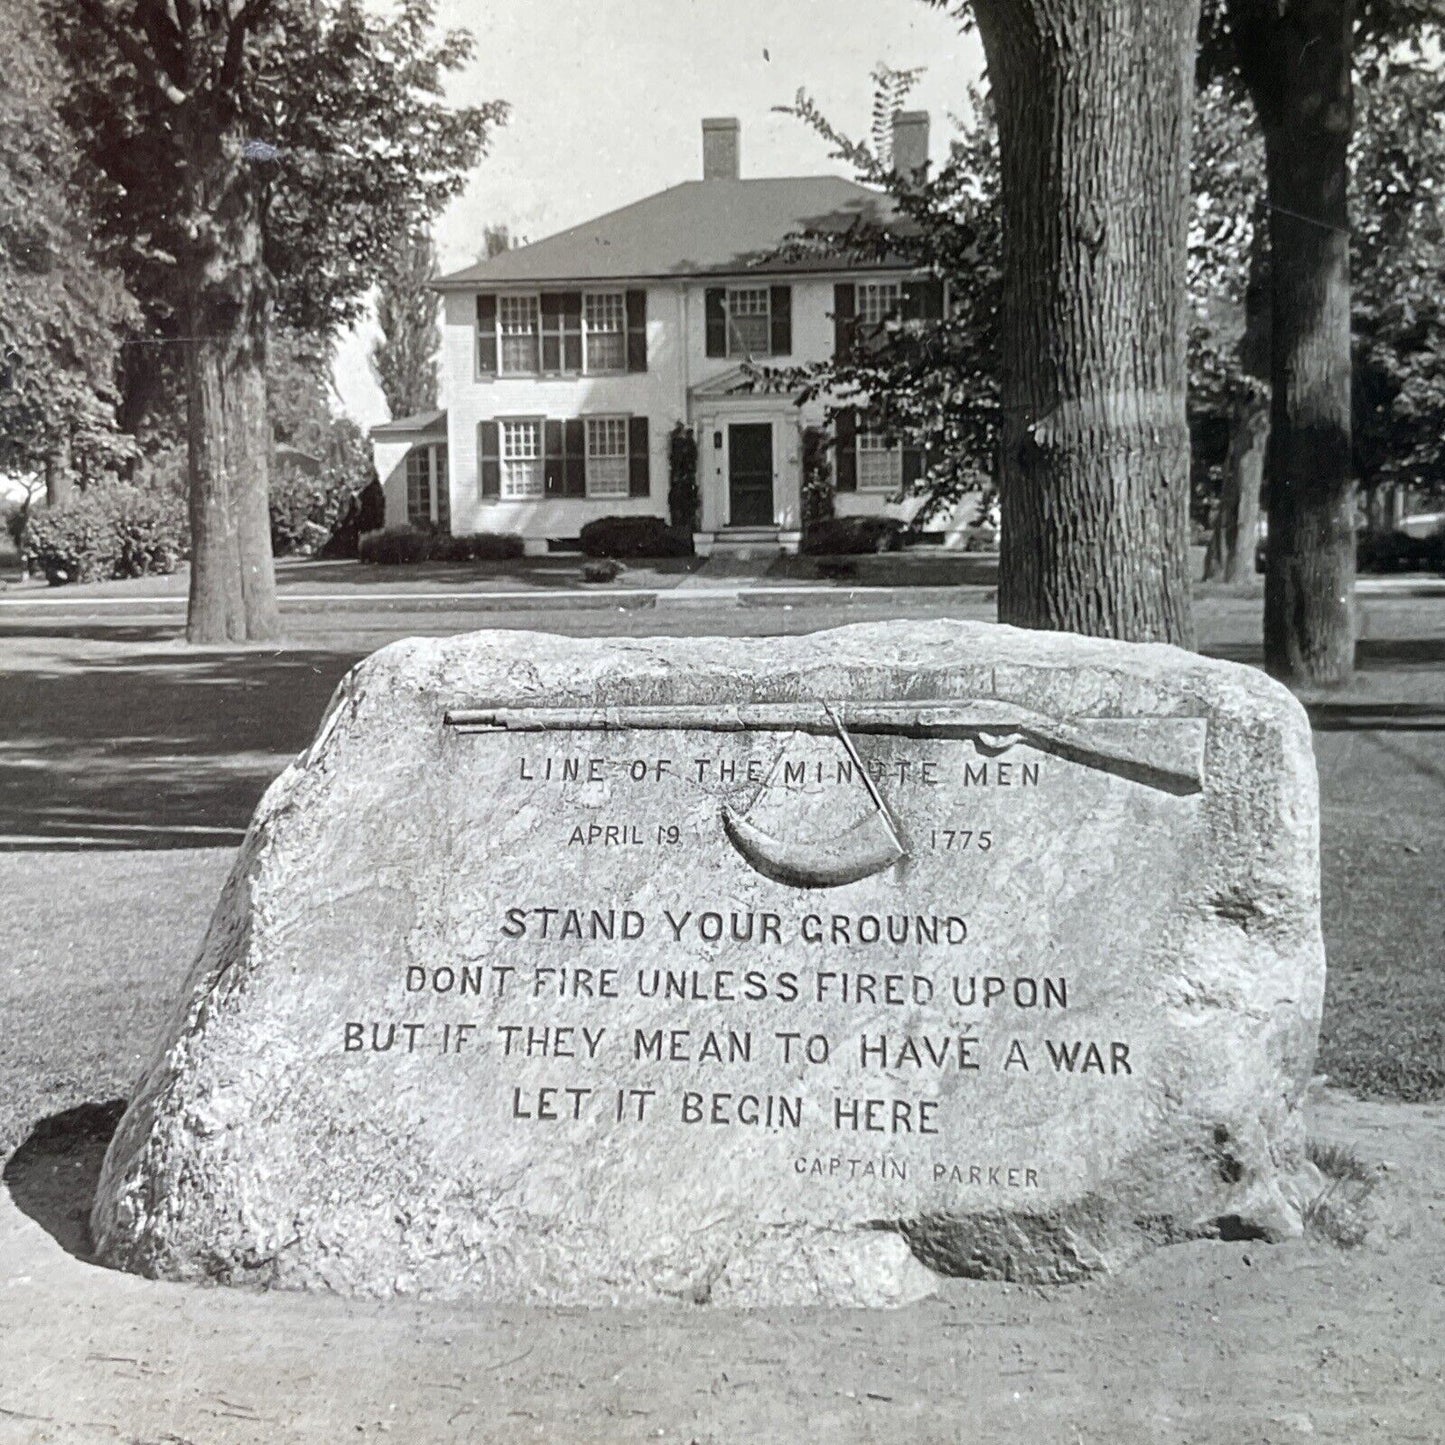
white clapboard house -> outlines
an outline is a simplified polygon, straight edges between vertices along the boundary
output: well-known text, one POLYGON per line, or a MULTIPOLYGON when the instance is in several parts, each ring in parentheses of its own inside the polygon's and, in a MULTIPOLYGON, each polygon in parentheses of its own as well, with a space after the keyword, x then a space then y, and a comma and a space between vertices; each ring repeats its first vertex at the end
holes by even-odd
MULTIPOLYGON (((432 525, 458 532, 517 532, 531 554, 569 545, 590 519, 619 514, 668 515, 669 437, 679 421, 691 428, 698 444, 699 549, 793 550, 799 540, 804 428, 823 422, 822 400, 800 408, 796 391, 758 380, 750 365, 779 370, 823 359, 847 341, 855 324, 940 313, 943 287, 934 279, 884 264, 846 264, 825 255, 772 259, 781 242, 802 231, 845 230, 860 217, 884 218, 889 206, 882 194, 837 176, 740 179, 738 122, 703 121, 703 180, 685 182, 586 223, 442 277, 444 410, 396 420, 371 432, 390 525, 432 525)), ((837 514, 902 512, 914 505, 891 502, 922 459, 858 425, 850 413, 840 420, 833 464, 837 514)), ((901 171, 925 163, 929 117, 911 111, 898 117, 893 158, 901 171)))

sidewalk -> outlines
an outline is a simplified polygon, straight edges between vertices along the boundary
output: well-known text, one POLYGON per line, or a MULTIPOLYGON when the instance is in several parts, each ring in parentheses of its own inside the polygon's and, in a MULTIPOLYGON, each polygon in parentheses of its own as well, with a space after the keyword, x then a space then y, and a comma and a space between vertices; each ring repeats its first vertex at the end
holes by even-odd
MULTIPOLYGON (((743 559, 732 557, 661 559, 631 563, 613 583, 588 583, 582 579, 583 557, 567 554, 502 563, 430 564, 396 567, 284 559, 276 567, 282 613, 402 609, 410 611, 546 611, 838 606, 852 603, 942 605, 966 596, 983 601, 997 585, 997 554, 912 552, 829 559, 802 557, 743 559)), ((160 620, 184 616, 189 578, 185 569, 172 575, 52 588, 37 579, 0 586, 0 617, 72 617, 88 610, 111 618, 121 613, 160 620)), ((1360 577, 1356 589, 1362 597, 1445 597, 1445 578, 1416 574, 1360 577)), ((1199 594, 1248 598, 1262 591, 1261 578, 1229 587, 1205 584, 1199 594)))
MULTIPOLYGON (((430 564, 396 567, 285 559, 276 564, 278 592, 283 613, 403 606, 410 610, 530 611, 555 609, 751 606, 841 604, 856 598, 879 604, 906 599, 922 604, 955 598, 963 588, 976 594, 995 585, 997 558, 991 554, 886 554, 834 560, 834 568, 846 575, 819 576, 818 559, 789 557, 742 560, 730 557, 663 559, 630 563, 614 583, 588 583, 582 579, 583 557, 569 554, 504 563, 430 564)), ((81 610, 165 618, 185 611, 189 577, 186 569, 168 576, 50 588, 36 579, 0 590, 0 616, 70 615, 81 610)))

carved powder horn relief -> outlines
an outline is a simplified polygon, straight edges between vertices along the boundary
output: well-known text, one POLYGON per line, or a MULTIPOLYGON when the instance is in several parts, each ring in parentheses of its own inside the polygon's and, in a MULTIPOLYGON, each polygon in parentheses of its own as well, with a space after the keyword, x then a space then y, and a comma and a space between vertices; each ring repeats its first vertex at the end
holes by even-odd
MULTIPOLYGON (((850 828, 827 838, 785 839, 766 833, 724 803, 721 812, 724 831, 738 853, 759 873, 775 881, 798 888, 818 888, 842 886, 882 872, 907 856, 888 808, 859 756, 848 732, 836 710, 824 702, 823 707, 870 796, 872 810, 850 828)), ((771 784, 771 775, 760 790, 759 797, 771 784)))

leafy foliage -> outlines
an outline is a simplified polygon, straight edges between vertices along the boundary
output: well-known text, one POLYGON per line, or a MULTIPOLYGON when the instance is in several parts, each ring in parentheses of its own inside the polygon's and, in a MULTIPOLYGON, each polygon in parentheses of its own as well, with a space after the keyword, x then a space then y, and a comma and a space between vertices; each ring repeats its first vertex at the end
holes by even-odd
POLYGON ((407 527, 398 527, 362 535, 359 545, 359 559, 365 563, 388 565, 413 564, 430 561, 462 562, 516 560, 524 555, 524 542, 520 535, 511 533, 481 533, 453 535, 407 527))
POLYGON ((849 556, 900 550, 904 544, 905 524, 895 518, 883 516, 848 516, 822 519, 806 529, 800 548, 801 554, 821 556, 849 556))
POLYGON ((1356 90, 1356 131, 1352 157, 1353 215, 1352 236, 1355 462, 1363 486, 1402 481, 1445 495, 1445 141, 1440 118, 1445 111, 1445 80, 1436 57, 1397 49, 1392 54, 1366 56, 1356 90))
POLYGON ((437 326, 437 296, 429 287, 438 270, 435 248, 429 233, 419 232, 408 237, 387 268, 379 288, 376 316, 383 335, 372 347, 371 365, 393 420, 433 410, 437 406, 439 333, 437 326))
POLYGON ((584 555, 590 557, 635 558, 661 558, 693 555, 692 531, 673 528, 657 516, 606 516, 586 523, 580 530, 579 541, 584 555))
POLYGON ((331 347, 310 336, 282 330, 274 337, 267 361, 268 408, 277 449, 270 471, 268 494, 272 545, 275 556, 314 552, 325 546, 347 516, 353 500, 374 477, 370 446, 355 422, 332 411, 330 381, 331 347))
POLYGON ((121 483, 107 483, 87 489, 60 506, 29 511, 21 545, 33 569, 44 574, 53 585, 174 572, 185 556, 189 541, 184 506, 173 496, 121 483))
POLYGON ((101 237, 143 304, 152 332, 177 337, 180 270, 221 240, 204 191, 188 183, 198 128, 211 116, 223 154, 215 184, 254 193, 261 213, 261 257, 280 322, 295 331, 327 338, 358 320, 386 258, 400 254, 418 226, 456 196, 507 106, 499 102, 452 109, 442 98, 447 77, 467 61, 474 42, 464 31, 434 34, 435 0, 403 0, 386 16, 355 0, 193 0, 178 10, 163 0, 46 0, 71 76, 65 111, 88 156, 101 237))
MULTIPOLYGON (((1438 117, 1445 111, 1445 80, 1428 51, 1398 43, 1385 51, 1367 42, 1356 56, 1355 127, 1351 150, 1351 250, 1355 469, 1363 487, 1398 481, 1438 493, 1445 487, 1445 143, 1438 117)), ((1240 400, 1261 390, 1268 367, 1268 243, 1262 138, 1250 107, 1231 77, 1215 76, 1200 91, 1196 116, 1189 285, 1194 308, 1190 355, 1190 406, 1198 434, 1204 434, 1240 400)))
POLYGON ((674 529, 690 533, 698 526, 700 500, 697 476, 698 462, 698 445, 692 429, 679 421, 671 432, 669 440, 669 483, 668 502, 670 522, 674 529))
POLYGON ((0 10, 0 64, 6 83, 0 90, 0 194, 7 199, 0 217, 0 471, 22 474, 41 469, 48 461, 71 462, 83 476, 96 476, 123 461, 130 451, 115 422, 118 333, 133 317, 133 304, 118 273, 92 255, 89 216, 77 182, 79 155, 55 108, 63 84, 58 61, 30 4, 20 0, 0 10))
MULTIPOLYGON (((342 443, 337 449, 344 455, 334 455, 318 470, 281 459, 272 471, 269 492, 269 509, 273 555, 311 554, 323 548, 346 516, 355 496, 368 483, 369 457, 354 456, 355 449, 342 443)), ((350 421, 338 424, 338 431, 345 433, 347 429, 360 437, 360 433, 350 421)))
POLYGON ((856 260, 887 260, 902 267, 927 269, 948 282, 948 314, 938 322, 886 322, 876 328, 858 327, 857 344, 849 353, 793 374, 804 383, 803 400, 827 396, 830 418, 843 406, 867 406, 874 425, 930 456, 918 488, 929 497, 918 522, 978 487, 992 468, 998 432, 998 379, 996 351, 1002 247, 997 146, 989 105, 982 93, 970 92, 971 116, 951 145, 949 159, 934 177, 904 177, 891 166, 891 125, 917 75, 880 67, 876 72, 872 142, 855 141, 831 124, 804 91, 784 111, 808 125, 831 146, 831 156, 849 164, 860 181, 885 189, 896 216, 883 226, 860 220, 842 237, 830 232, 804 233, 790 241, 786 254, 835 254, 856 260))
MULTIPOLYGON (((862 181, 884 187, 899 210, 888 228, 855 227, 842 241, 827 234, 801 236, 791 247, 865 257, 896 256, 902 264, 929 266, 948 280, 952 314, 942 323, 899 325, 865 337, 855 354, 806 371, 807 396, 828 395, 837 404, 871 403, 884 428, 929 451, 931 464, 920 485, 941 503, 950 503, 990 467, 997 428, 997 378, 994 351, 1001 235, 997 217, 997 155, 986 102, 974 97, 973 114, 940 175, 922 187, 892 173, 877 143, 862 145, 836 130, 803 94, 789 110, 822 135, 862 181)), ((1395 479, 1438 490, 1445 485, 1445 134, 1445 76, 1420 48, 1367 49, 1360 60, 1353 170, 1355 228, 1353 246, 1357 468, 1365 485, 1395 479)), ((1268 389, 1268 242, 1262 137, 1236 76, 1217 67, 1202 84, 1196 104, 1188 265, 1191 310, 1189 406, 1195 432, 1196 518, 1205 518, 1218 491, 1233 411, 1258 404, 1268 389)), ((874 130, 906 94, 891 71, 877 72, 874 130)))
POLYGON ((811 425, 803 431, 802 444, 801 518, 804 530, 833 517, 835 504, 834 482, 830 454, 831 442, 825 430, 811 425))

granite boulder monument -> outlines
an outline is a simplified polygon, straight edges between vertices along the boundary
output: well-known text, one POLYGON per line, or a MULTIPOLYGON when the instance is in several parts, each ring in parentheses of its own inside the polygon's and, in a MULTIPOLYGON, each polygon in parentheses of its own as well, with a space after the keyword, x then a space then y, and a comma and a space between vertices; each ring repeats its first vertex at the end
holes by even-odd
POLYGON ((585 641, 509 632, 397 643, 359 665, 342 684, 311 748, 269 790, 257 811, 179 1004, 109 1149, 91 1223, 101 1259, 160 1278, 540 1303, 888 1304, 919 1297, 944 1274, 1060 1282, 1115 1268, 1149 1246, 1212 1235, 1289 1237, 1317 1177, 1305 1158, 1301 1105, 1312 1070, 1325 975, 1318 898, 1318 806, 1308 723, 1290 693, 1254 670, 1169 649, 944 622, 865 625, 789 639, 585 641))

